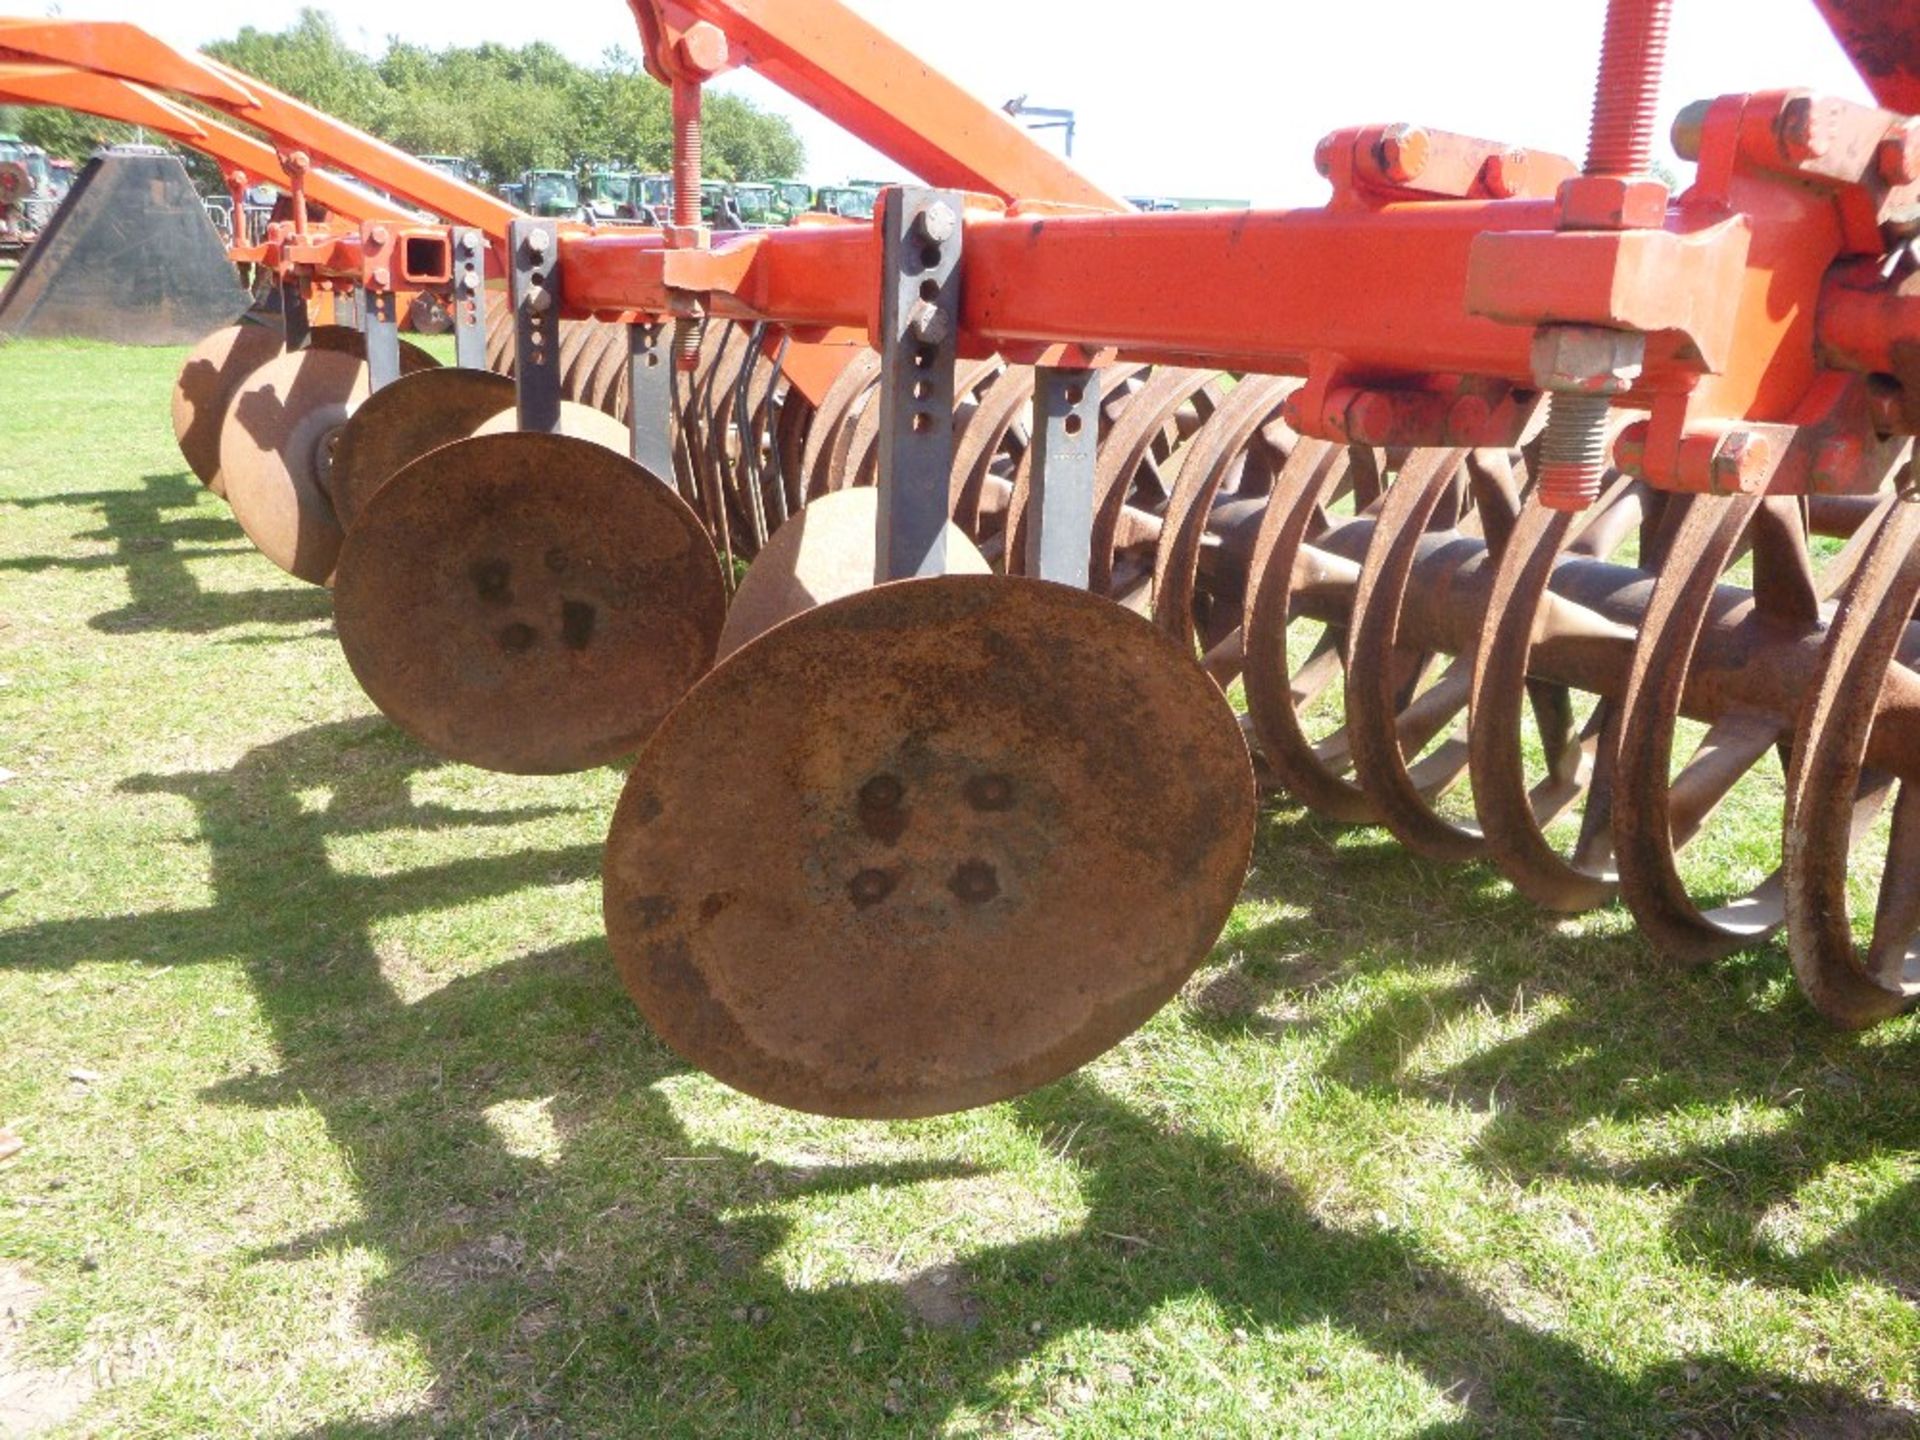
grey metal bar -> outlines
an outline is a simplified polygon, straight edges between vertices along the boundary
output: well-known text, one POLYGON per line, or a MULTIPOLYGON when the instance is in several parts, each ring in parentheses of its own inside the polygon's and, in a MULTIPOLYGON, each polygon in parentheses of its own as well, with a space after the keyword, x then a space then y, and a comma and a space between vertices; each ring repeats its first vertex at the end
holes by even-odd
POLYGON ((550 219, 526 218, 511 222, 508 243, 512 259, 511 292, 515 315, 516 379, 519 427, 524 431, 557 432, 560 424, 559 321, 557 301, 557 223, 550 219))
POLYGON ((362 287, 358 295, 369 375, 369 391, 378 391, 399 378, 400 358, 396 296, 391 289, 369 291, 362 287))
POLYGON ((1097 372, 1090 368, 1038 367, 1033 401, 1031 491, 1028 504, 1024 561, 1027 575, 1085 589, 1089 585, 1094 486, 1100 401, 1097 372))
POLYGON ((304 350, 309 346, 311 335, 310 312, 303 281, 298 276, 289 276, 279 284, 280 309, 285 338, 283 343, 288 351, 304 350))
POLYGON ((661 481, 679 490, 674 457, 673 426, 673 375, 664 323, 628 325, 629 369, 629 422, 632 458, 661 481))
POLYGON ((454 259, 451 304, 454 327, 456 367, 475 370, 485 368, 486 336, 486 243, 478 228, 456 227, 451 232, 454 259))
POLYGON ((877 581, 943 574, 946 567, 944 532, 949 518, 955 359, 959 300, 962 200, 957 192, 894 186, 882 195, 883 267, 880 325, 882 364, 879 389, 877 581))

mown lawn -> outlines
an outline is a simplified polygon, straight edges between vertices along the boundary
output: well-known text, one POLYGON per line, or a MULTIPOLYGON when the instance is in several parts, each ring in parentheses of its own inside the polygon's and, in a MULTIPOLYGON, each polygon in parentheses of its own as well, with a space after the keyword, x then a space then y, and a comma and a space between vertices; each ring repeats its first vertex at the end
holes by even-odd
MULTIPOLYGON (((1273 804, 1233 926, 1183 999, 1088 1071, 1016 1104, 906 1125, 832 1122, 771 1110, 693 1073, 647 1031, 613 977, 598 924, 598 849, 620 776, 519 780, 444 765, 384 724, 356 689, 331 637, 327 597, 273 571, 178 461, 166 406, 180 352, 18 344, 0 349, 0 1119, 25 1145, 0 1171, 0 1435, 215 1436, 1888 1436, 1920 1434, 1920 1020, 1836 1035, 1798 999, 1778 944, 1694 974, 1664 966, 1617 908, 1569 923, 1533 910, 1487 870, 1431 867, 1373 831, 1344 831, 1273 804)), ((1757 807, 1744 864, 1774 843, 1757 807)))

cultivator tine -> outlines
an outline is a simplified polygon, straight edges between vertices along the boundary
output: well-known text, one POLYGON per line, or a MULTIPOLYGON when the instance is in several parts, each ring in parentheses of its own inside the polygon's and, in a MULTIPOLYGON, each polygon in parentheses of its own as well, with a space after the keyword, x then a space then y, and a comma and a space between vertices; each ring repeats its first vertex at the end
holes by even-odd
POLYGON ((556 295, 558 258, 557 225, 549 220, 525 219, 514 221, 509 233, 513 325, 514 375, 517 388, 519 429, 530 432, 552 433, 559 427, 561 398, 560 325, 556 295))
POLYGON ((1851 574, 1826 642, 1809 703, 1801 710, 1791 748, 1784 864, 1788 932, 1795 973, 1809 999, 1829 1020, 1852 1029, 1898 1014, 1920 997, 1920 918, 1915 899, 1920 880, 1920 782, 1911 772, 1911 757, 1920 751, 1920 516, 1920 506, 1909 498, 1889 503, 1863 528, 1870 537, 1851 574), (1897 784, 1892 820, 1879 870, 1872 921, 1864 948, 1855 942, 1849 888, 1873 877, 1874 861, 1861 854, 1871 818, 1897 784), (1891 761, 1906 759, 1909 772, 1895 780, 1891 761))

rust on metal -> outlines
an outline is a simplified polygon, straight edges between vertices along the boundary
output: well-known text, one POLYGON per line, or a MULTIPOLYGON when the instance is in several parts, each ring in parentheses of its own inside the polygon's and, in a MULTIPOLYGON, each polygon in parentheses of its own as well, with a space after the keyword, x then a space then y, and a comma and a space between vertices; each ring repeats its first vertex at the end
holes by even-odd
POLYGON ((342 549, 335 587, 336 624, 347 660, 367 694, 396 723, 442 754, 480 767, 517 773, 559 773, 605 764, 631 753, 711 663, 724 615, 724 593, 715 551, 692 512, 668 488, 628 458, 597 443, 565 436, 516 433, 479 437, 438 448, 403 469, 366 501, 342 549))
POLYGON ((340 524, 349 528, 368 499, 401 468, 440 446, 469 437, 486 421, 515 405, 513 382, 491 372, 444 367, 408 375, 368 397, 340 430, 327 476, 328 492, 340 524))
MULTIPOLYGON (((874 584, 878 510, 876 489, 865 487, 834 492, 809 504, 778 530, 757 555, 733 598, 719 642, 718 657, 723 659, 779 623, 815 607, 868 589, 874 584)), ((989 574, 989 567, 976 546, 950 521, 947 532, 946 572, 962 574, 989 574)))
POLYGON ((815 1113, 875 1117, 930 1115, 1003 1099, 1071 1072, 1131 1032, 1169 998, 1209 951, 1243 883, 1255 820, 1251 770, 1230 711, 1197 665, 1150 625, 1091 595, 1042 582, 974 575, 887 584, 809 611, 738 651, 692 692, 640 755, 612 823, 605 864, 605 912, 611 944, 629 990, 661 1036, 696 1064, 749 1094, 815 1113))

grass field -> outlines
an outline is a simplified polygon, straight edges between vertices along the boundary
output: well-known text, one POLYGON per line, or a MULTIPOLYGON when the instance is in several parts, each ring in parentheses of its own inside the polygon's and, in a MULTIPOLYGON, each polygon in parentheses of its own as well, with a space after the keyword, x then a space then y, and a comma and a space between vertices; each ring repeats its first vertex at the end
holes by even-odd
POLYGON ((755 1104, 687 1069, 646 1030, 613 976, 598 924, 598 852, 619 774, 515 780, 439 763, 380 720, 353 684, 331 635, 327 597, 273 571, 178 461, 166 409, 179 352, 23 344, 0 348, 0 1118, 25 1144, 0 1170, 0 1436, 1701 1436, 1883 1437, 1920 1432, 1920 1020, 1844 1037, 1812 1017, 1774 944, 1699 973, 1665 967, 1616 908, 1569 923, 1537 912, 1486 870, 1425 865, 1376 832, 1342 830, 1273 804, 1231 930, 1183 998, 1086 1072, 1018 1102, 938 1121, 891 1125, 820 1121, 755 1104))

